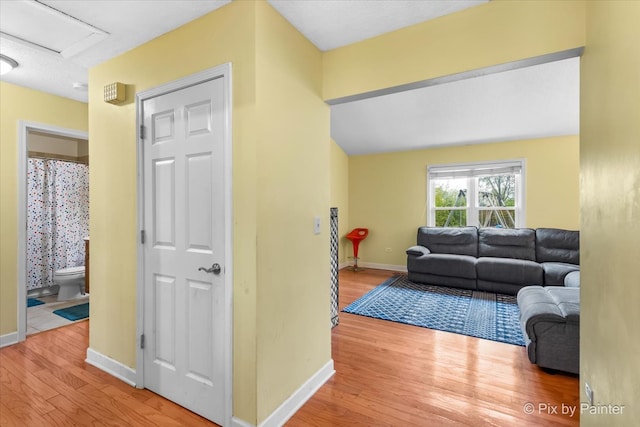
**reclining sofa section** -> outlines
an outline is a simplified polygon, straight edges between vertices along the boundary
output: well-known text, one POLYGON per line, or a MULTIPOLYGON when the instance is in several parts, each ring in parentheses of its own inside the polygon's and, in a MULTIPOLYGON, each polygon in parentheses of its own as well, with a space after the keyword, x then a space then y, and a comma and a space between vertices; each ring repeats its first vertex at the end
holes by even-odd
POLYGON ((562 286, 566 275, 572 271, 579 271, 579 231, 574 231, 548 228, 532 229, 514 229, 463 227, 458 228, 442 227, 420 227, 417 236, 417 245, 407 249, 407 267, 409 280, 414 282, 509 294, 515 295, 523 287, 531 285, 562 286))

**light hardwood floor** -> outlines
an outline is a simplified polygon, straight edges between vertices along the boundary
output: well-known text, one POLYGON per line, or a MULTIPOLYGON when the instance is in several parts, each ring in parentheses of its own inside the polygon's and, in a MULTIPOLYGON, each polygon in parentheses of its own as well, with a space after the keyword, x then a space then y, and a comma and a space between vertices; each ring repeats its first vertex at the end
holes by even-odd
MULTIPOLYGON (((562 408, 579 408, 578 377, 561 374, 552 375, 529 363, 524 348, 344 313, 340 313, 340 325, 333 330, 332 343, 336 374, 288 421, 287 426, 437 426, 442 425, 495 426, 579 426, 579 416, 562 415, 562 408), (533 404, 533 414, 527 414, 528 403, 533 404)), ((89 321, 29 336, 24 343, 0 349, 0 426, 216 426, 202 418, 146 390, 137 390, 84 362, 88 340, 89 321)), ((340 309, 392 275, 392 272, 371 269, 356 273, 345 271, 340 272, 340 309)))
POLYGON ((216 425, 147 390, 138 390, 84 362, 88 343, 89 321, 81 321, 67 326, 31 335, 22 343, 0 349, 0 427, 97 426, 195 426, 214 426, 216 425))
MULTIPOLYGON (((308 426, 525 426, 579 426, 579 414, 570 417, 562 414, 562 404, 579 412, 579 382, 577 377, 563 374, 552 375, 532 365, 521 347, 340 312, 340 324, 332 332, 332 352, 336 373, 287 423, 287 427, 308 426), (533 403, 533 414, 527 414, 531 407, 533 403), (557 416, 551 408, 557 408, 557 416)), ((339 305, 341 309, 395 273, 371 269, 355 273, 344 270, 340 273, 339 305)))

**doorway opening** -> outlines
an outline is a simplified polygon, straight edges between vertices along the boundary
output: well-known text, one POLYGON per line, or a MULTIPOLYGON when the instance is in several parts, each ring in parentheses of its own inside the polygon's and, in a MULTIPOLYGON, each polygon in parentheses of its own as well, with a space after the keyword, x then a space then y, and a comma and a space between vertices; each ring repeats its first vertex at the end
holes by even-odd
POLYGON ((18 341, 23 341, 29 333, 34 333, 71 323, 77 315, 69 314, 69 307, 85 304, 84 269, 86 257, 85 240, 88 234, 88 136, 86 132, 27 122, 20 122, 18 144, 18 262, 17 286, 18 341), (57 301, 63 276, 74 281, 65 283, 63 293, 68 295, 67 301, 57 301), (77 288, 78 292, 71 292, 71 287, 77 288))

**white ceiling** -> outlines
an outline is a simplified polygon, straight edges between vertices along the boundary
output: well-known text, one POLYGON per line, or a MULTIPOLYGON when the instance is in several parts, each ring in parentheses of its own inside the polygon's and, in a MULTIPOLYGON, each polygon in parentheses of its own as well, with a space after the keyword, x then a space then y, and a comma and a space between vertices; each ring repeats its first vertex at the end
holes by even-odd
POLYGON ((320 50, 325 51, 344 46, 402 28, 449 14, 490 1, 488 0, 352 0, 268 0, 272 6, 320 50))
POLYGON ((571 58, 422 88, 331 106, 331 136, 350 155, 409 150, 437 146, 470 144, 579 134, 579 58, 571 58))
MULTIPOLYGON (((462 144, 574 133, 578 133, 578 60, 570 60, 479 77, 331 106, 332 137, 349 154, 404 150, 447 144, 462 144)), ((0 0, 0 53, 16 60, 20 66, 1 78, 5 81, 84 102, 88 100, 86 90, 73 89, 74 83, 87 84, 89 68, 123 53, 226 4, 232 0, 0 0)), ((321 50, 325 51, 356 42, 483 3, 489 0, 268 0, 270 4, 321 50)))
POLYGON ((160 1, 138 0, 0 0, 0 52, 18 62, 19 66, 1 80, 80 101, 87 102, 87 91, 73 89, 74 82, 87 84, 89 68, 132 49, 226 4, 232 0, 164 0, 160 1), (100 38, 81 30, 83 25, 105 33, 106 37, 100 38), (19 39, 26 37, 40 46, 19 39), (69 51, 64 48, 76 46, 69 51), (86 40, 90 38, 99 38, 99 40, 86 40))

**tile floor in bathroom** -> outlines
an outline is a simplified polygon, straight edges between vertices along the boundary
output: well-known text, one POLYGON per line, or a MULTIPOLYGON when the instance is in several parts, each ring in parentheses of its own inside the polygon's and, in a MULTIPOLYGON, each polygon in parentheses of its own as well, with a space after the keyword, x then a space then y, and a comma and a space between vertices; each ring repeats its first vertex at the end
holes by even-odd
MULTIPOLYGON (((57 295, 52 295, 35 298, 46 303, 40 305, 27 308, 27 335, 36 333, 75 323, 53 313, 54 310, 65 308, 89 302, 89 293, 83 296, 72 300, 57 302, 57 295)), ((82 319, 75 322, 83 321, 87 319, 82 319)))

